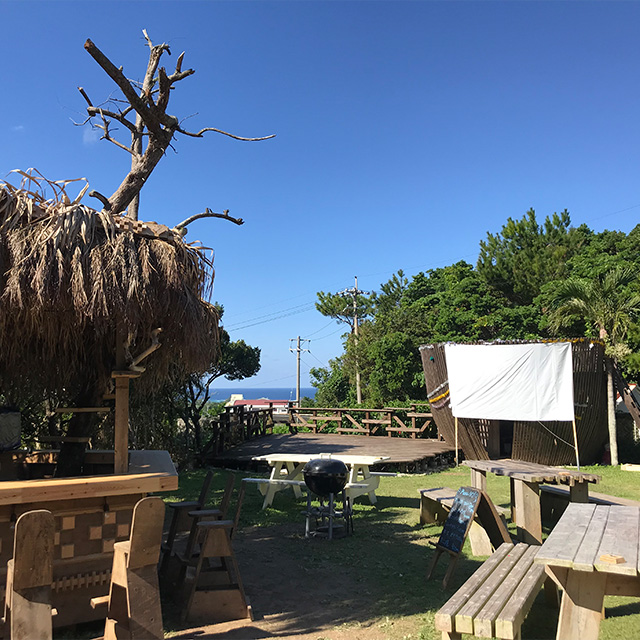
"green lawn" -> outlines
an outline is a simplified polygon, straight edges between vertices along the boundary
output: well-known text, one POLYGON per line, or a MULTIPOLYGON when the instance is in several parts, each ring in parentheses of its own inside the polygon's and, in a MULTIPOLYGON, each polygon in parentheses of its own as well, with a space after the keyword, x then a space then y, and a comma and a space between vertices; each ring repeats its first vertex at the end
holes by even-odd
MULTIPOLYGON (((373 617, 381 627, 387 625, 387 637, 391 640, 410 639, 439 640, 440 636, 433 628, 433 615, 484 559, 472 557, 467 542, 448 591, 443 591, 441 581, 448 561, 442 558, 431 581, 425 581, 425 573, 433 553, 428 541, 437 541, 441 527, 436 525, 422 526, 418 522, 419 510, 418 490, 422 488, 445 487, 456 488, 469 482, 469 470, 464 467, 423 475, 403 475, 396 477, 383 477, 377 494, 379 499, 375 507, 368 505, 365 497, 355 504, 355 534, 334 544, 308 545, 302 535, 283 537, 282 542, 292 559, 303 556, 307 565, 347 572, 351 583, 367 585, 368 598, 376 607, 355 606, 352 612, 341 619, 341 624, 360 624, 359 615, 370 622, 373 617), (402 631, 394 634, 394 620, 404 622, 397 625, 402 631)), ((296 502, 291 491, 284 491, 276 496, 273 507, 261 510, 262 497, 255 486, 251 486, 243 506, 240 527, 275 527, 279 525, 299 523, 302 534, 304 526, 300 502, 296 502)), ((606 597, 607 616, 601 626, 600 639, 640 638, 640 601, 636 599, 606 597)), ((584 469, 602 476, 602 481, 596 488, 598 492, 640 500, 640 473, 596 466, 584 469)), ((547 607, 542 596, 537 601, 523 628, 523 638, 550 639, 555 637, 557 611, 547 607)), ((166 500, 195 499, 198 494, 204 470, 180 474, 180 489, 166 500)), ((488 493, 496 504, 509 507, 509 479, 489 475, 488 480, 488 493)), ((221 495, 224 482, 223 474, 216 474, 212 503, 221 495)))

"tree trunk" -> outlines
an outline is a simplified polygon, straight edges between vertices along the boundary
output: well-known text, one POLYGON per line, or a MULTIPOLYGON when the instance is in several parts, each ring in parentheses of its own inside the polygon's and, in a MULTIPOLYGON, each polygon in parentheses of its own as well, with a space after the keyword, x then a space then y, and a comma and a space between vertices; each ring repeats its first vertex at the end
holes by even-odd
POLYGON ((162 158, 168 145, 171 143, 171 134, 167 132, 161 142, 151 139, 143 156, 134 162, 135 167, 129 172, 117 190, 109 199, 112 214, 120 214, 124 212, 133 199, 140 191, 155 167, 162 158))
POLYGON ((607 419, 608 423, 611 465, 615 466, 619 465, 617 441, 617 429, 615 411, 615 403, 613 375, 613 360, 609 357, 605 357, 607 377, 607 419))
MULTIPOLYGON (((55 471, 55 477, 72 477, 82 475, 83 469, 84 455, 86 448, 86 443, 62 442, 55 471)), ((97 413, 74 413, 69 423, 66 435, 72 437, 88 437, 93 434, 97 413)), ((95 395, 95 386, 80 394, 75 400, 73 406, 82 407, 90 407, 99 405, 100 398, 95 395)))

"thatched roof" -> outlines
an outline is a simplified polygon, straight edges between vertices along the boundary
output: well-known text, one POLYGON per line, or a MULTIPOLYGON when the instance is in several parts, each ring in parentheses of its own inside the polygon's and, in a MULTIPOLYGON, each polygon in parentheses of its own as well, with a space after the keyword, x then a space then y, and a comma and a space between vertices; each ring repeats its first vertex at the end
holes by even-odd
POLYGON ((45 389, 70 391, 91 376, 99 386, 106 383, 115 364, 116 326, 129 337, 128 351, 135 355, 149 345, 152 331, 160 326, 162 347, 143 363, 148 369, 140 381, 150 385, 159 382, 174 363, 192 371, 201 370, 211 362, 217 350, 217 313, 206 301, 213 279, 212 264, 202 247, 185 243, 181 234, 160 224, 135 222, 128 218, 97 211, 80 202, 86 188, 72 201, 65 193, 66 183, 46 183, 56 191, 53 198, 45 199, 41 189, 46 181, 27 175, 27 182, 18 188, 0 182, 0 389, 17 382, 45 389))

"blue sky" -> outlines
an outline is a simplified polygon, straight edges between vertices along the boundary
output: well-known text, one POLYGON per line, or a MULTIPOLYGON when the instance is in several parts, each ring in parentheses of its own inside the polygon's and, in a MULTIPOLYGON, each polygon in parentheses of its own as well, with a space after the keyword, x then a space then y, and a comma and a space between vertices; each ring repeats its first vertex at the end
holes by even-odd
POLYGON ((238 142, 212 133, 204 139, 179 138, 142 191, 140 218, 172 225, 208 207, 246 220, 242 228, 216 219, 192 223, 188 237, 214 249, 216 270, 214 298, 225 306, 224 323, 232 337, 262 348, 262 371, 241 386, 286 387, 295 385, 295 356, 289 350, 295 337, 311 338, 302 357, 302 384, 307 387, 309 367, 324 365, 340 353, 342 328, 314 310, 315 293, 352 287, 357 274, 361 290, 375 290, 401 268, 409 275, 464 259, 475 264, 480 240, 500 230, 508 217, 520 218, 533 206, 541 222, 545 216, 568 208, 574 225, 629 231, 640 219, 640 2, 369 2, 365 1, 211 2, 50 2, 0 1, 3 31, 0 47, 3 95, 0 105, 0 180, 12 170, 34 167, 51 180, 86 177, 94 190, 110 195, 125 175, 130 161, 127 154, 79 127, 85 104, 76 87, 82 86, 96 104, 111 94, 115 87, 82 47, 89 37, 131 78, 142 78, 148 57, 141 31, 146 28, 154 43, 169 42, 173 55, 163 61, 171 70, 180 51, 186 51, 184 64, 197 72, 176 86, 168 110, 194 131, 209 125, 244 136, 278 135, 275 139, 257 143, 238 142))

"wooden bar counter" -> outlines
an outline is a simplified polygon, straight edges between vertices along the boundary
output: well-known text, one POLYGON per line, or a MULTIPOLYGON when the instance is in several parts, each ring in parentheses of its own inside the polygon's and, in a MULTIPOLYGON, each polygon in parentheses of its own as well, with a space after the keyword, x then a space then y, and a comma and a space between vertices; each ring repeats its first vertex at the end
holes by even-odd
POLYGON ((13 451, 0 454, 0 606, 4 606, 7 561, 12 557, 14 524, 22 513, 36 509, 46 509, 52 512, 55 522, 54 571, 52 605, 59 613, 54 618, 54 626, 66 626, 106 617, 106 607, 91 608, 90 599, 108 594, 114 543, 129 538, 133 508, 138 500, 150 493, 174 490, 178 488, 178 474, 167 451, 130 451, 128 474, 113 475, 114 451, 89 451, 85 453, 84 470, 92 475, 69 478, 51 478, 58 451, 13 451))

